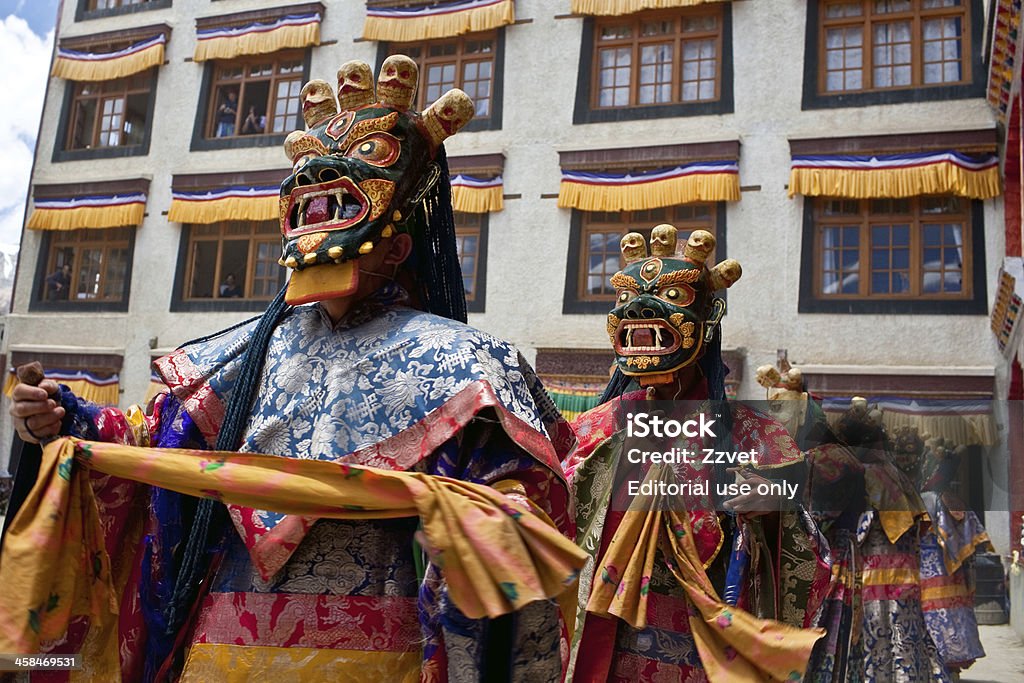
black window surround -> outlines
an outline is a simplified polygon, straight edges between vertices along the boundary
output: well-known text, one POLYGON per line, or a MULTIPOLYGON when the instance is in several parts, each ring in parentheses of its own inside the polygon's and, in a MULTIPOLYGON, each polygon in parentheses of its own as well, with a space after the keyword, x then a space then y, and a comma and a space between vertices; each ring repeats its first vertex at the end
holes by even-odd
POLYGON ((573 121, 574 125, 603 122, 627 121, 664 118, 729 114, 734 112, 734 83, 732 21, 730 3, 722 3, 720 98, 716 101, 657 105, 647 105, 607 109, 596 109, 592 107, 593 58, 595 34, 595 17, 587 16, 583 22, 581 47, 573 121))
POLYGON ((75 18, 76 22, 122 15, 167 8, 172 6, 172 0, 151 0, 141 3, 110 8, 88 10, 89 0, 78 0, 76 7, 75 18))
POLYGON ((53 163, 82 160, 108 159, 149 155, 158 82, 158 69, 153 67, 151 86, 147 102, 147 113, 143 137, 141 144, 110 147, 99 147, 92 149, 64 149, 68 138, 68 128, 72 114, 74 102, 75 81, 64 81, 64 95, 54 148, 51 159, 53 163))
MULTIPOLYGON (((580 252, 583 247, 583 211, 572 209, 568 250, 566 265, 566 273, 562 312, 564 314, 607 314, 615 305, 615 301, 581 301, 578 294, 578 284, 580 273, 580 252)), ((715 202, 715 220, 716 254, 719 261, 724 260, 727 256, 726 201, 715 202)), ((720 295, 725 296, 723 291, 720 295)))
MULTIPOLYGON (((488 130, 501 130, 502 124, 505 40, 505 27, 500 27, 494 30, 496 35, 492 85, 491 114, 487 119, 473 119, 460 129, 460 132, 470 132, 488 130)), ((404 43, 396 43, 380 42, 378 46, 375 69, 375 73, 379 74, 381 66, 389 54, 402 54, 400 47, 404 43)), ((469 33, 458 37, 467 40, 472 39, 474 33, 469 33)), ((425 48, 431 41, 427 40, 415 44, 425 48)), ((450 40, 446 38, 437 40, 450 40)), ((419 78, 424 78, 422 73, 419 78)), ((428 102, 425 106, 432 104, 428 102)))
MULTIPOLYGON (((193 130, 190 151, 208 151, 215 150, 281 146, 290 132, 279 134, 250 135, 222 138, 205 138, 204 133, 207 128, 206 116, 209 108, 210 99, 212 95, 214 72, 218 62, 227 63, 233 60, 210 60, 205 63, 193 130)), ((305 83, 309 81, 310 66, 312 50, 308 48, 304 50, 301 82, 305 83)), ((293 130, 306 130, 300 107, 293 130)))
POLYGON ((473 300, 467 302, 467 312, 474 313, 485 313, 488 251, 489 214, 481 214, 478 244, 476 276, 474 287, 475 295, 473 300))
POLYGON ((820 25, 819 0, 807 0, 806 31, 804 55, 804 76, 802 110, 855 107, 904 103, 942 101, 985 97, 986 89, 987 69, 982 60, 981 50, 977 47, 983 45, 984 11, 981 0, 968 0, 971 23, 970 29, 971 61, 970 66, 972 78, 972 83, 948 86, 933 86, 880 90, 853 93, 819 94, 818 90, 820 25))
POLYGON ((79 313, 116 312, 127 312, 129 308, 132 274, 134 259, 134 245, 137 228, 131 227, 127 249, 129 255, 125 276, 124 293, 123 298, 117 302, 48 301, 43 299, 41 295, 48 272, 49 255, 55 231, 44 231, 40 247, 29 306, 29 312, 56 312, 79 313))
POLYGON ((814 296, 815 263, 815 235, 814 200, 819 198, 804 197, 804 204, 798 313, 824 313, 914 315, 988 315, 986 280, 984 221, 984 203, 979 200, 972 200, 970 208, 972 265, 971 279, 973 296, 966 300, 904 299, 900 300, 876 298, 831 300, 814 296))

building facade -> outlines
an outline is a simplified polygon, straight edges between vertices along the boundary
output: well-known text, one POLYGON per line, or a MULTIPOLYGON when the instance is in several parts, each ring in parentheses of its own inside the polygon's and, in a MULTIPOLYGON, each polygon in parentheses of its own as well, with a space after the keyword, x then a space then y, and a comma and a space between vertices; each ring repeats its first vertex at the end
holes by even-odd
MULTIPOLYGON (((311 77, 332 81, 339 65, 354 58, 377 65, 390 53, 407 53, 420 64, 421 107, 454 86, 475 98, 478 117, 447 146, 454 179, 462 257, 473 325, 520 345, 568 413, 591 406, 612 361, 604 321, 613 296, 606 279, 619 267, 619 236, 668 221, 683 230, 708 229, 717 237, 716 259, 735 258, 743 264, 744 278, 730 290, 723 328, 733 391, 742 398, 760 397, 752 369, 780 356, 802 367, 811 390, 838 403, 857 393, 895 402, 947 397, 974 403, 1007 396, 1009 377, 990 333, 988 316, 1005 247, 1003 202, 993 171, 998 147, 997 116, 985 99, 991 19, 982 0, 647 0, 472 0, 438 5, 414 0, 338 0, 293 4, 236 0, 65 0, 58 22, 57 49, 44 109, 12 307, 3 347, 8 369, 36 356, 95 399, 129 406, 151 391, 150 358, 259 312, 284 282, 276 223, 276 186, 289 169, 280 143, 301 124, 299 89, 311 77)), ((1005 511, 1005 491, 977 490, 971 501, 1005 511)), ((1006 514, 987 520, 998 547, 1008 547, 1006 514)), ((964 477, 979 482, 980 455, 964 477)), ((10 420, 4 416, 0 439, 12 440, 10 420)))

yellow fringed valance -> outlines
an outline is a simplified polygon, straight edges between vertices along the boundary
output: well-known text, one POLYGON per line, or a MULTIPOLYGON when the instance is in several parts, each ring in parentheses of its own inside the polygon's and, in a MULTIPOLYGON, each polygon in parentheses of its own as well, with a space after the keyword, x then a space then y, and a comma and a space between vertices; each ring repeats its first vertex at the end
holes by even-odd
POLYGON ((194 51, 193 60, 199 62, 214 59, 230 59, 241 56, 271 53, 290 48, 303 48, 320 44, 320 21, 301 25, 284 25, 268 31, 255 31, 238 35, 228 35, 198 40, 194 51))
POLYGON ((465 33, 485 31, 515 23, 514 0, 498 0, 494 2, 465 2, 465 7, 453 6, 445 10, 434 7, 416 11, 402 11, 387 9, 368 9, 364 24, 363 39, 392 42, 410 42, 457 36, 465 33))
POLYGON ((572 208, 587 211, 623 211, 651 209, 703 201, 738 201, 740 197, 739 179, 736 173, 719 173, 715 174, 696 174, 641 183, 623 184, 586 184, 563 179, 559 189, 558 206, 562 208, 572 208))
POLYGON ((873 198, 900 198, 924 195, 953 195, 976 199, 987 199, 1001 195, 999 175, 997 166, 975 171, 963 168, 949 161, 932 164, 908 167, 875 169, 812 168, 792 168, 788 195, 821 196, 862 199, 873 198))
POLYGON ((152 399, 167 388, 163 381, 151 379, 148 389, 143 402, 143 405, 148 405, 152 399))
POLYGON ((453 209, 458 212, 473 213, 482 213, 497 212, 503 210, 503 186, 499 185, 493 187, 479 188, 463 186, 452 186, 452 199, 453 209))
MULTIPOLYGON (((66 385, 76 396, 99 405, 108 406, 114 406, 119 403, 120 391, 119 383, 115 381, 110 383, 98 384, 85 379, 65 379, 56 374, 48 372, 46 377, 60 384, 66 385)), ((10 397, 14 387, 18 382, 16 375, 11 371, 6 378, 4 389, 4 395, 10 397)))
POLYGON ((266 220, 279 220, 279 198, 276 194, 272 196, 242 197, 231 197, 203 201, 172 199, 168 215, 168 222, 206 224, 235 220, 267 221, 266 220))
MULTIPOLYGON (((916 414, 882 409, 882 423, 890 433, 903 426, 915 427, 920 435, 928 434, 932 437, 947 439, 958 445, 973 446, 993 446, 999 443, 998 426, 993 416, 988 414, 942 415, 916 414)), ((828 421, 834 428, 843 413, 829 411, 825 413, 828 421)))
POLYGON ((165 55, 164 42, 159 42, 131 54, 103 59, 76 59, 69 53, 58 52, 50 75, 72 81, 108 81, 129 76, 163 64, 165 55))
POLYGON ((35 230, 51 230, 64 231, 82 229, 102 229, 141 225, 145 211, 144 202, 110 206, 84 206, 58 209, 34 208, 26 227, 35 230))
POLYGON ((646 10, 688 7, 717 2, 722 2, 726 0, 572 0, 571 7, 572 14, 604 16, 618 16, 646 10))

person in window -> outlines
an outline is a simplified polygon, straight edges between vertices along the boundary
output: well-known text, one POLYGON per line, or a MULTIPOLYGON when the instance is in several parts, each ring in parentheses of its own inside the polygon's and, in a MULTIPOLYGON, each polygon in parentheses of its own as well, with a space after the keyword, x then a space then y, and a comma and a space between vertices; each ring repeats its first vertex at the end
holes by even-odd
POLYGON ((242 130, 242 135, 262 134, 264 131, 265 117, 261 115, 257 115, 255 106, 250 106, 246 118, 243 123, 242 130))
POLYGON ((233 273, 229 273, 221 285, 219 290, 221 298, 236 298, 242 296, 240 289, 237 286, 235 276, 233 273))
POLYGON ((216 137, 230 137, 235 135, 235 126, 237 111, 237 91, 233 90, 226 91, 225 98, 218 107, 217 112, 217 126, 216 137))
POLYGON ((45 281, 46 289, 46 300, 67 300, 69 295, 71 268, 70 264, 64 264, 61 268, 48 276, 45 281))

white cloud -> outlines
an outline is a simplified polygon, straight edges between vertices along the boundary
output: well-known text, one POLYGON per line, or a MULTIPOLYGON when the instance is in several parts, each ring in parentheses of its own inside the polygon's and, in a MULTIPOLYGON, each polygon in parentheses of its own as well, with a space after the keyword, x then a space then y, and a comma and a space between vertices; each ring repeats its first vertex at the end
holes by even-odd
POLYGON ((0 64, 4 65, 3 85, 0 89, 0 245, 18 243, 22 227, 23 209, 27 193, 34 149, 48 77, 48 72, 53 40, 53 31, 42 38, 31 30, 25 20, 12 15, 0 21, 0 64))

